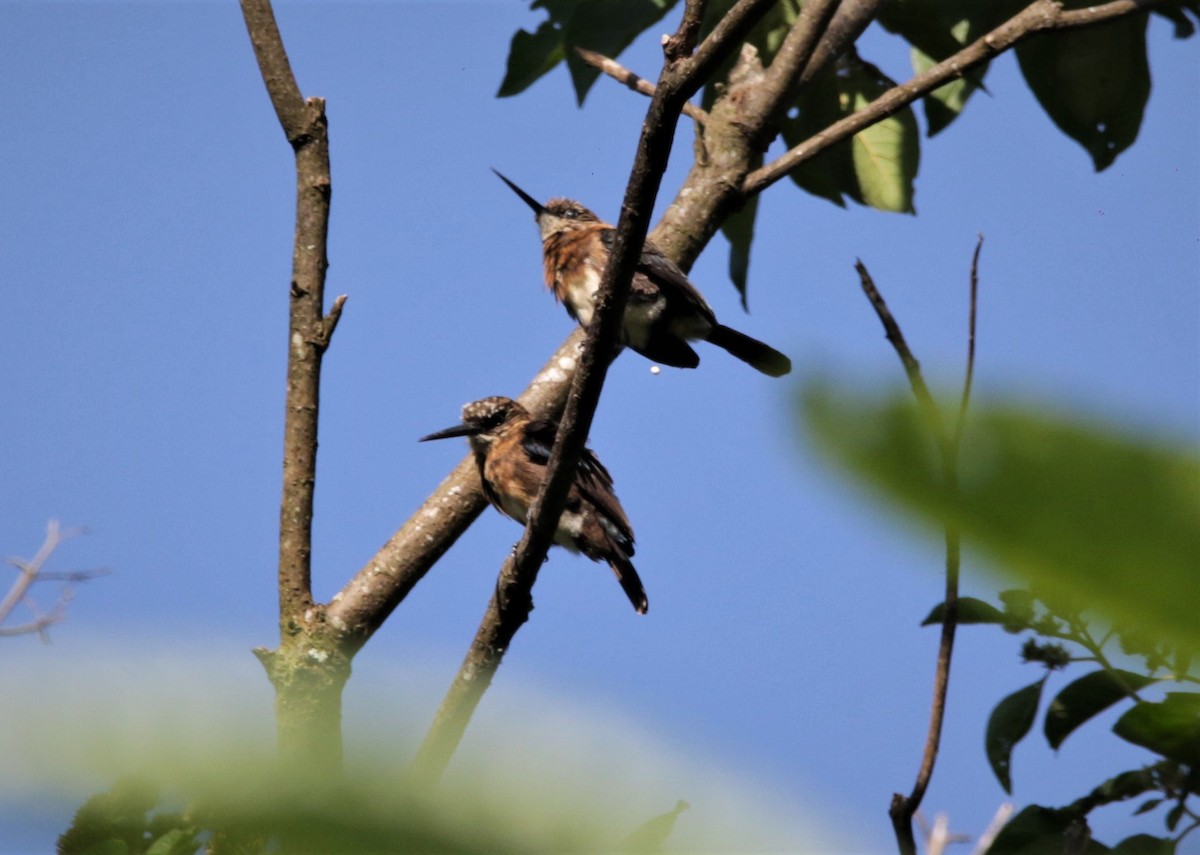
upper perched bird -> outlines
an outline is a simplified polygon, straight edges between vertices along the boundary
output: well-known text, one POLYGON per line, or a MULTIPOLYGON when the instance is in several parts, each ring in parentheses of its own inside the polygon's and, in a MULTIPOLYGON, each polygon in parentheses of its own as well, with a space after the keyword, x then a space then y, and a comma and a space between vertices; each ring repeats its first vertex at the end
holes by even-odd
MULTIPOLYGON (((477 463, 486 497, 500 512, 525 525, 528 511, 544 478, 558 426, 553 420, 534 419, 520 403, 497 395, 464 405, 461 424, 420 438, 420 442, 467 435, 477 463)), ((554 538, 554 543, 594 560, 607 562, 636 611, 643 615, 649 607, 641 580, 630 560, 634 553, 634 535, 629 522, 613 491, 612 477, 592 452, 584 448, 554 538)))
MULTIPOLYGON (((788 357, 762 342, 717 322, 714 312, 680 268, 647 239, 642 249, 624 314, 622 332, 623 343, 650 359, 672 367, 695 368, 700 358, 687 342, 702 339, 714 344, 768 376, 785 376, 792 368, 788 357)), ((573 318, 587 327, 593 315, 595 297, 615 236, 615 228, 601 221, 593 212, 573 200, 558 197, 542 205, 501 173, 493 170, 513 191, 533 209, 543 243, 545 282, 573 318)))

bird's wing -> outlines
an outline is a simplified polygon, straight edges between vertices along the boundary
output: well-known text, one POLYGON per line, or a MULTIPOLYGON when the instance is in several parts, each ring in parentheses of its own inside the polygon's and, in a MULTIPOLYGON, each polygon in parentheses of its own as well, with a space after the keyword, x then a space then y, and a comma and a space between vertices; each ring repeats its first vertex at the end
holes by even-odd
MULTIPOLYGON (((668 303, 688 303, 715 321, 715 314, 704 298, 679 267, 665 255, 648 239, 643 246, 637 269, 632 285, 631 299, 654 299, 658 290, 666 297, 668 303)), ((607 249, 611 252, 615 237, 615 229, 602 230, 600 237, 607 249)))
MULTIPOLYGON (((630 523, 614 493, 612 477, 593 452, 585 447, 580 457, 571 494, 573 498, 582 498, 594 506, 611 524, 623 542, 622 546, 631 556, 634 537, 630 523)), ((523 445, 530 461, 544 468, 548 462, 557 430, 557 424, 546 420, 534 420, 527 425, 524 432, 523 445)))

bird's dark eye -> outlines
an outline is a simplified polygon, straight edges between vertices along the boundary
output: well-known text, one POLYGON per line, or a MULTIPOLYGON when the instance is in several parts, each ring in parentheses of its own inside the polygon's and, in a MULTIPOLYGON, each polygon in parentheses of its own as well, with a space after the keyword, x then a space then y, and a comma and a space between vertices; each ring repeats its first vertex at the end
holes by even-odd
POLYGON ((579 209, 572 208, 567 208, 563 213, 562 217, 569 219, 577 219, 581 213, 577 210, 579 209))

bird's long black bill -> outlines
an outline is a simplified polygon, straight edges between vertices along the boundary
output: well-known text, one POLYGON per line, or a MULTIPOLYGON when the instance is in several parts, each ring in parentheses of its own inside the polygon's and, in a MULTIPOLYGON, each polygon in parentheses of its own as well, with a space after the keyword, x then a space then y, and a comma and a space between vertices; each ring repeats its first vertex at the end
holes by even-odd
POLYGON ((494 168, 491 170, 503 181, 538 215, 545 211, 545 207, 504 175, 494 168))
POLYGON ((422 437, 417 441, 422 442, 450 438, 476 435, 479 431, 479 427, 465 424, 461 424, 438 431, 422 437))

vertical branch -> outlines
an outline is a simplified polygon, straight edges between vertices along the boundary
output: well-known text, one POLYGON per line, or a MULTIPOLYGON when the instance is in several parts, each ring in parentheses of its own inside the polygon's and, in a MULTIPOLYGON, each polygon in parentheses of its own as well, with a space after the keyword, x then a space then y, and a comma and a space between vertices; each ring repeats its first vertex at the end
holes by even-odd
MULTIPOLYGON (((938 754, 944 721, 953 649, 958 620, 959 588, 961 561, 961 535, 957 526, 947 523, 944 533, 945 549, 945 587, 942 627, 937 656, 929 725, 921 762, 912 791, 907 797, 897 793, 893 796, 889 811, 901 855, 916 855, 917 849, 912 827, 913 817, 920 805, 930 782, 938 754)), ((968 350, 966 373, 954 435, 948 435, 940 412, 922 376, 919 365, 886 303, 861 260, 856 263, 862 287, 884 328, 886 337, 901 360, 914 395, 940 451, 944 488, 952 498, 958 491, 957 460, 974 374, 978 276, 978 259, 982 244, 982 236, 974 252, 971 269, 968 350)))
POLYGON ((289 313, 288 352, 278 578, 281 640, 280 651, 255 650, 275 686, 281 748, 286 756, 320 768, 337 767, 341 757, 340 722, 341 689, 349 672, 348 658, 337 655, 336 645, 318 643, 313 634, 322 635, 321 610, 314 607, 311 589, 311 526, 315 482, 321 361, 339 319, 345 296, 336 298, 327 316, 324 312, 324 282, 328 264, 326 250, 331 191, 330 164, 324 101, 319 98, 304 99, 293 75, 269 0, 241 0, 241 7, 263 79, 279 121, 295 154, 297 198, 289 313))
POLYGON ((296 220, 290 300, 283 480, 280 525, 279 586, 281 624, 286 635, 312 606, 311 579, 311 525, 315 477, 321 360, 338 320, 345 296, 337 298, 328 316, 324 316, 324 281, 328 264, 326 248, 331 192, 330 165, 324 101, 318 98, 304 99, 294 78, 269 0, 241 0, 242 10, 266 88, 286 136, 295 153, 297 188, 296 220))

